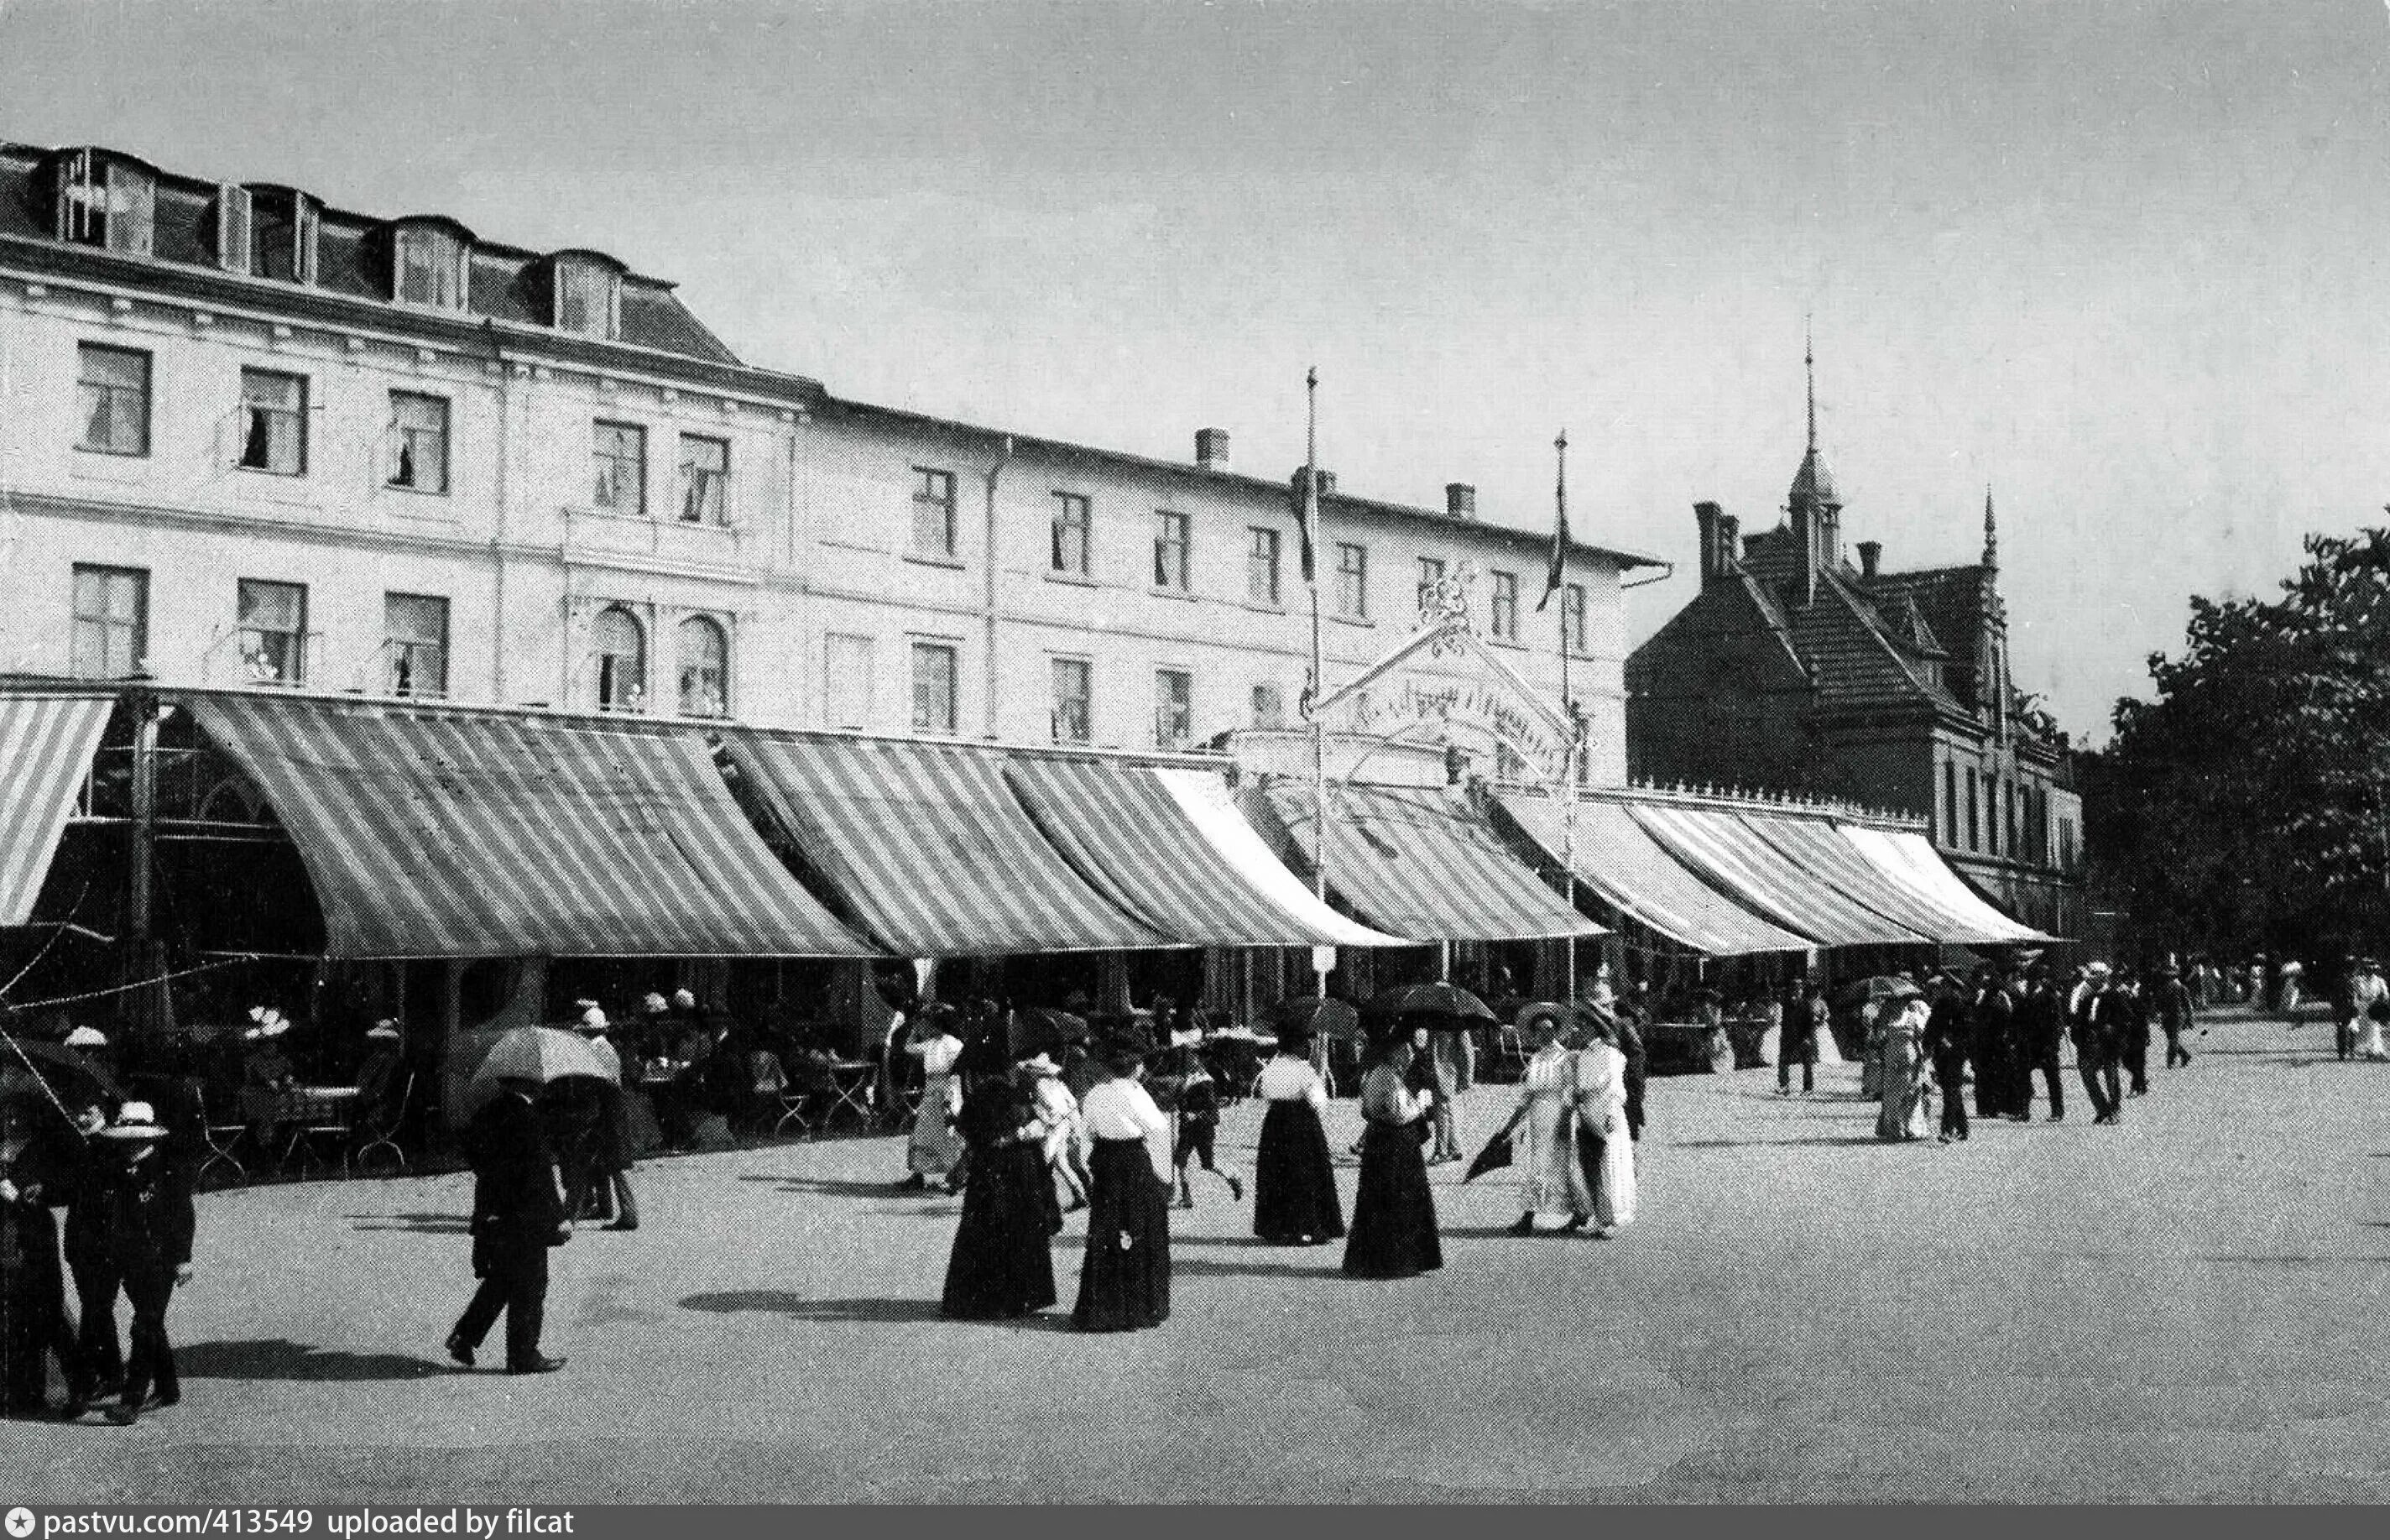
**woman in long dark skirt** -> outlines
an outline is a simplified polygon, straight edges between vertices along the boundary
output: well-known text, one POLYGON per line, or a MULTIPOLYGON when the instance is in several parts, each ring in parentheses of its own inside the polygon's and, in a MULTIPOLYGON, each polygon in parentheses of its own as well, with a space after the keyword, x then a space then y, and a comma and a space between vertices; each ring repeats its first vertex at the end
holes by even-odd
POLYGON ((1343 1271, 1351 1277, 1397 1279, 1441 1267, 1442 1260, 1436 1216, 1421 1149, 1427 1136, 1424 1104, 1404 1084, 1413 1051, 1407 1039, 1397 1039, 1383 1046, 1360 1088, 1366 1128, 1361 1143, 1361 1167, 1343 1271))
POLYGON ((14 1082, 0 1097, 0 1400, 7 1416, 36 1416, 46 1412, 46 1356, 56 1356, 68 1389, 71 1417, 84 1392, 80 1355, 66 1316, 65 1280, 58 1231, 48 1205, 62 1200, 71 1174, 65 1141, 73 1137, 61 1120, 55 1130, 36 1126, 49 1110, 36 1107, 14 1082))
POLYGON ((966 1087, 958 1126, 970 1152, 970 1174, 942 1296, 942 1315, 958 1319, 1010 1319, 1053 1305, 1057 1301, 1050 1250, 1048 1213, 1054 1200, 1043 1157, 1042 1126, 1028 1097, 1002 1074, 981 1074, 966 1087))
POLYGON ((1170 1265, 1166 1141, 1157 1160, 1154 1140, 1167 1140, 1171 1123, 1139 1083, 1148 1045, 1133 1034, 1109 1045, 1104 1054, 1107 1077, 1090 1088, 1081 1107, 1093 1147, 1088 1228, 1073 1325, 1086 1331, 1135 1330, 1160 1325, 1169 1315, 1170 1265))
POLYGON ((1260 1130, 1256 1164, 1253 1234, 1268 1243, 1285 1245, 1310 1245, 1344 1236, 1345 1228, 1321 1117, 1329 1103, 1325 1084, 1310 1061, 1313 1046, 1310 1033, 1283 1033, 1275 1056, 1260 1073, 1259 1093, 1268 1105, 1260 1130))

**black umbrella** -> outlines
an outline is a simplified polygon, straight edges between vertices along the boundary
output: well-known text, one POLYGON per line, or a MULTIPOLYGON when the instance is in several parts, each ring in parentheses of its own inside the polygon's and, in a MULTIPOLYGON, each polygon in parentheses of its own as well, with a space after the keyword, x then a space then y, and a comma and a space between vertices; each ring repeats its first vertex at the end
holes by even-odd
POLYGON ((76 1049, 54 1042, 13 1036, 0 1042, 0 1069, 32 1073, 49 1084, 62 1100, 71 1100, 70 1093, 115 1101, 123 1099, 123 1089, 106 1067, 76 1049))
POLYGON ((1281 1001, 1269 1013, 1269 1020, 1281 1033, 1291 1032, 1323 1037, 1351 1039, 1360 1035, 1360 1018, 1355 1007, 1345 1001, 1317 996, 1299 996, 1281 1001))
POLYGON ((1051 1007, 1030 1007, 1014 1011, 1010 1027, 1010 1052, 1016 1061, 1043 1052, 1057 1054, 1069 1044, 1088 1042, 1091 1031, 1086 1019, 1051 1007))
POLYGON ((1514 1158, 1513 1133, 1524 1111, 1523 1107, 1488 1142, 1471 1163, 1462 1179, 1464 1184, 1492 1171, 1510 1166, 1514 1158))
POLYGON ((1462 1031, 1497 1023, 1498 1018, 1479 997, 1446 982, 1403 986, 1374 996, 1360 1007, 1364 1017, 1426 1026, 1432 1030, 1462 1031))

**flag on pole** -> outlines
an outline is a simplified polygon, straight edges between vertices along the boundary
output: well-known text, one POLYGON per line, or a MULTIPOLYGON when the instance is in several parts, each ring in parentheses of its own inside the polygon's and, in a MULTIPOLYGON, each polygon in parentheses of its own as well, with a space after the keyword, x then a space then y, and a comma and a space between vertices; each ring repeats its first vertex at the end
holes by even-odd
POLYGON ((1548 606, 1552 597, 1561 589, 1564 576, 1566 549, 1569 542, 1565 485, 1565 455, 1566 440, 1564 430, 1555 443, 1561 454, 1556 483, 1556 520, 1548 563, 1546 587, 1536 608, 1539 613, 1548 606))
POLYGON ((1302 581, 1308 585, 1316 582, 1316 550, 1318 518, 1317 474, 1316 449, 1316 398, 1317 376, 1316 367, 1309 369, 1306 376, 1307 399, 1306 462, 1298 474, 1297 515, 1299 525, 1300 571, 1302 581))

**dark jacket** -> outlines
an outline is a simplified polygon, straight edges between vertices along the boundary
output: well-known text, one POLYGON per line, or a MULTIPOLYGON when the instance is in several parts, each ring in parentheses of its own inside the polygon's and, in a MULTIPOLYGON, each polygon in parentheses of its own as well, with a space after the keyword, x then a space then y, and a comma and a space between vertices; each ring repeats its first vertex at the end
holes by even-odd
POLYGON ((196 1214, 189 1193, 173 1179, 161 1149, 137 1161, 129 1161, 105 1139, 95 1139, 84 1183, 69 1222, 71 1254, 79 1247, 83 1260, 77 1263, 79 1274, 95 1261, 123 1275, 173 1271, 190 1261, 196 1214))
POLYGON ((1970 1053, 1970 1011, 1962 996, 1952 992, 1933 1005, 1921 1044, 1933 1063, 1936 1079, 1946 1084, 1957 1084, 1963 1076, 1970 1053))
POLYGON ((474 1259, 477 1273, 485 1272, 494 1257, 508 1251, 545 1247, 556 1243, 565 1218, 542 1121, 535 1104, 509 1091, 501 1091, 473 1116, 464 1145, 476 1176, 472 1233, 475 1238, 474 1259))

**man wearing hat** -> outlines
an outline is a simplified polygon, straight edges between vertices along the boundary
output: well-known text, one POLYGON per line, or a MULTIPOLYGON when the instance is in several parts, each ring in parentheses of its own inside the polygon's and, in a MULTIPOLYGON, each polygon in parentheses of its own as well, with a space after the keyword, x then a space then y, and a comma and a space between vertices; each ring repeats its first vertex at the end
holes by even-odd
POLYGON ((506 1315, 507 1371, 519 1374, 551 1372, 565 1362, 541 1354, 540 1340, 548 1275, 547 1250, 571 1238, 536 1100, 537 1082, 508 1077, 472 1119, 465 1142, 475 1174, 472 1265, 480 1285, 444 1345, 451 1358, 466 1368, 473 1367, 475 1352, 502 1310, 506 1315))
POLYGON ((1930 980, 1930 1013, 1922 1042, 1940 1092, 1941 1112, 1938 1140, 1943 1143, 1968 1140, 1970 1129, 1963 1092, 1970 1041, 1970 1011, 1964 991, 1956 976, 1945 971, 1930 980))
POLYGON ((2033 1072, 2039 1070, 2049 1101, 2048 1122, 2064 1120, 2064 1089, 2062 1057, 2067 1023, 2065 1001, 2051 981, 2046 967, 2037 958, 2027 969, 2019 1007, 2019 1030, 2025 1059, 2022 1073, 2028 1110, 2033 1072))
POLYGON ((2086 977, 2089 992, 2075 1027, 2079 1073, 2093 1108, 2095 1124, 2114 1124, 2120 1121, 2123 1097, 2118 1060, 2122 1046, 2124 1008, 2113 983, 2113 971, 2104 961, 2090 964, 2086 977))
POLYGON ((2169 961, 2158 970, 2152 1005, 2167 1043, 2165 1064, 2166 1068, 2186 1067, 2191 1062, 2191 1055, 2182 1043, 2183 1033, 2194 1025, 2194 1009, 2190 992, 2175 965, 2169 961))
POLYGON ((96 1134, 90 1181, 102 1228, 102 1251, 86 1254, 85 1263, 96 1271, 89 1288, 79 1270, 78 1283, 87 1313, 96 1303, 109 1315, 111 1338, 114 1297, 120 1287, 131 1304, 132 1319, 120 1403, 104 1410, 109 1422, 132 1424, 147 1404, 171 1407, 179 1401, 179 1380, 164 1320, 174 1286, 188 1279, 196 1214, 188 1196, 166 1181, 161 1149, 167 1136, 148 1102, 126 1101, 111 1123, 96 1134))
POLYGON ((1987 963, 1977 970, 1969 1054, 1975 1069, 1976 1115, 1983 1119, 2013 1118, 2019 1115, 2016 1106, 2016 1067, 2013 1061, 2014 1004, 1994 969, 1987 963))
POLYGON ((377 1119, 383 1111, 403 1067, 403 1036, 395 1018, 380 1018, 365 1034, 366 1055, 358 1067, 356 1081, 358 1091, 357 1107, 359 1116, 369 1120, 377 1119))
POLYGON ((612 1080, 612 1087, 600 1092, 598 1113, 589 1134, 572 1212, 578 1216, 583 1208, 582 1197, 585 1194, 606 1218, 604 1229, 634 1232, 638 1226, 637 1204, 627 1177, 628 1161, 620 1088, 622 1067, 619 1054, 607 1036, 610 1024, 600 1006, 585 1000, 576 1029, 612 1080))

